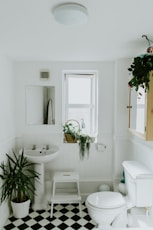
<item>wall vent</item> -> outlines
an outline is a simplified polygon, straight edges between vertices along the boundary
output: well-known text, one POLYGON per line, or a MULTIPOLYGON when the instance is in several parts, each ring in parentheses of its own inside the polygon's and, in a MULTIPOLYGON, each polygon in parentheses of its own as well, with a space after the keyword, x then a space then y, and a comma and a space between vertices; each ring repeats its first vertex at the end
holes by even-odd
POLYGON ((40 74, 40 79, 43 80, 48 80, 50 76, 49 77, 49 72, 47 71, 41 71, 40 74))

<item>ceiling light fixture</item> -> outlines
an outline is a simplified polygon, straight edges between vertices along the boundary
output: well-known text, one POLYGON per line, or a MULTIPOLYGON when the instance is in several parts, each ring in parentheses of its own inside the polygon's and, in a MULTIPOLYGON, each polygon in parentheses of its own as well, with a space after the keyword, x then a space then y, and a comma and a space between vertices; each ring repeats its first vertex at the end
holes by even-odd
POLYGON ((62 3, 64 4, 60 4, 53 8, 53 14, 57 22, 61 24, 68 25, 78 25, 87 23, 88 19, 88 13, 86 7, 80 4, 76 3, 62 3))

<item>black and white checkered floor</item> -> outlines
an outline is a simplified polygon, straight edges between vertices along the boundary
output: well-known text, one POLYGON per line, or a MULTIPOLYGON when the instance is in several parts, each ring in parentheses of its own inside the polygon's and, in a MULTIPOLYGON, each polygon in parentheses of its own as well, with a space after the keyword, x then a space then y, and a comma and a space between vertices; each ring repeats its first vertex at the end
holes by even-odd
POLYGON ((21 219, 17 219, 12 216, 9 218, 5 226, 4 225, 4 229, 9 230, 13 229, 14 230, 25 230, 23 229, 30 230, 32 229, 37 230, 46 230, 44 229, 51 230, 49 229, 58 230, 74 230, 72 229, 79 230, 89 230, 94 228, 95 226, 94 222, 93 222, 89 216, 86 208, 84 202, 82 205, 82 217, 80 217, 79 212, 78 204, 58 204, 54 205, 53 213, 53 217, 51 219, 50 216, 50 206, 48 210, 34 211, 31 208, 29 215, 26 217, 21 219))

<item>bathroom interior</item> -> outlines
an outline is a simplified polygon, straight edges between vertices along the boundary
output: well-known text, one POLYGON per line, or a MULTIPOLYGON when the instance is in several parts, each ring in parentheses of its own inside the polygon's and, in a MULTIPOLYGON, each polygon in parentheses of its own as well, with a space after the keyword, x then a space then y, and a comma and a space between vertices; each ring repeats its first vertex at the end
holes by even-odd
MULTIPOLYGON (((141 37, 144 33, 152 40, 153 35, 150 23, 153 17, 151 8, 153 4, 151 0, 134 1, 130 0, 124 4, 121 0, 113 2, 104 0, 86 1, 77 0, 77 3, 85 5, 88 11, 89 21, 84 25, 70 26, 58 24, 51 13, 52 6, 66 2, 63 0, 41 1, 37 4, 35 0, 22 2, 18 0, 12 2, 0 2, 0 30, 2 34, 0 38, 0 103, 1 107, 0 118, 0 163, 6 160, 6 153, 11 154, 12 149, 19 153, 20 149, 33 146, 58 146, 58 154, 56 158, 44 163, 44 194, 49 203, 51 198, 52 175, 57 172, 77 172, 79 176, 80 193, 83 203, 89 195, 99 191, 100 186, 108 185, 111 191, 118 191, 118 186, 123 176, 123 161, 135 161, 143 164, 153 174, 153 139, 148 141, 129 131, 129 111, 128 107, 129 91, 128 83, 130 78, 128 69, 134 57, 146 52, 147 42, 141 37), (95 141, 91 144, 89 156, 90 157, 80 160, 78 143, 67 143, 63 141, 63 127, 65 123, 63 99, 64 95, 63 79, 65 72, 96 72, 97 76, 97 126, 95 130, 95 141), (46 119, 44 110, 39 102, 43 99, 36 93, 43 90, 47 96, 47 101, 51 97, 52 113, 52 119, 46 119), (48 73, 47 77, 42 77, 41 73, 48 73), (139 3, 139 12, 135 11, 139 3), (83 36, 78 36, 79 32, 83 36), (136 12, 138 16, 134 17, 136 12), (35 18, 33 13, 35 10, 35 18)), ((151 206, 148 214, 145 208, 141 209, 140 213, 134 210, 131 214, 142 216, 141 220, 126 227, 131 228, 153 228, 153 207, 151 206)), ((10 214, 9 205, 5 202, 0 205, 0 229, 6 224, 10 214)))

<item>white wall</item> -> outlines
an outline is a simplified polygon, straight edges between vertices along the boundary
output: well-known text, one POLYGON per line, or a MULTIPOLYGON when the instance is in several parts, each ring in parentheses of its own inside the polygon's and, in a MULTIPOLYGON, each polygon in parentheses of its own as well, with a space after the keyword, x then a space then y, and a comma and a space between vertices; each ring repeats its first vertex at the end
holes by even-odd
POLYGON ((153 141, 147 141, 143 140, 131 135, 129 139, 129 148, 131 152, 131 158, 140 162, 144 164, 153 172, 153 141))
MULTIPOLYGON (((83 182, 90 182, 97 181, 95 188, 102 182, 107 181, 108 183, 114 179, 120 179, 123 171, 122 164, 123 160, 132 159, 142 160, 146 155, 140 146, 138 141, 134 142, 129 141, 128 122, 128 113, 127 109, 128 97, 128 80, 129 76, 128 67, 130 66, 132 59, 122 59, 115 62, 33 62, 16 62, 14 65, 16 101, 16 125, 17 145, 18 149, 29 144, 57 144, 60 148, 60 155, 56 160, 46 165, 46 178, 48 178, 50 184, 50 176, 53 171, 58 170, 77 170, 80 174, 80 180, 83 182), (99 109, 98 118, 99 130, 97 139, 99 143, 103 143, 107 146, 104 152, 98 152, 94 143, 91 147, 90 156, 88 160, 80 161, 78 148, 77 144, 63 144, 62 133, 62 70, 70 70, 68 69, 97 70, 99 74, 99 109), (25 111, 26 106, 25 89, 26 85, 48 85, 55 86, 55 108, 56 124, 52 126, 30 126, 26 124, 25 111), (39 79, 40 71, 44 69, 50 71, 50 79, 47 81, 43 81, 39 79), (141 151, 141 154, 136 153, 141 151)), ((152 160, 152 147, 145 147, 149 144, 144 141, 143 145, 146 150, 148 159, 147 164, 152 160)), ((81 188, 84 192, 84 187, 81 188)))
POLYGON ((80 181, 98 181, 96 186, 104 180, 111 182, 113 173, 112 169, 113 163, 112 149, 113 141, 114 103, 114 62, 41 62, 16 62, 15 65, 16 95, 16 120, 17 140, 18 148, 31 144, 57 144, 60 148, 60 155, 55 161, 47 164, 46 166, 47 174, 55 170, 76 170, 80 172, 80 181), (78 70, 97 70, 99 74, 99 112, 98 116, 99 128, 98 142, 103 142, 106 146, 105 152, 97 152, 95 144, 92 144, 89 159, 82 161, 79 158, 79 150, 77 144, 63 144, 62 121, 62 71, 71 69, 78 70), (26 85, 50 85, 55 86, 55 110, 56 124, 52 126, 30 126, 26 125, 25 120, 26 120, 25 115, 26 114, 25 107, 26 98, 25 97, 25 89, 26 85), (43 81, 39 79, 40 71, 43 69, 47 69, 50 73, 50 79, 47 81, 43 81))
MULTIPOLYGON (((153 143, 144 141, 132 136, 129 139, 128 126, 128 115, 127 111, 128 93, 127 85, 128 81, 128 68, 132 59, 124 59, 113 62, 14 62, 12 70, 12 63, 6 58, 0 57, 0 77, 1 81, 0 88, 0 104, 1 108, 0 121, 1 132, 0 133, 0 162, 5 160, 5 153, 10 151, 14 146, 15 134, 16 136, 16 143, 17 149, 30 144, 57 144, 60 148, 60 153, 57 159, 50 163, 46 164, 46 179, 50 185, 51 176, 53 171, 58 170, 78 170, 80 175, 82 193, 87 193, 96 190, 101 182, 111 183, 113 179, 120 179, 122 172, 122 161, 128 159, 134 159, 143 162, 153 171, 153 143), (102 152, 98 152, 95 144, 92 144, 89 159, 82 161, 79 158, 78 144, 63 144, 62 123, 62 71, 67 69, 97 70, 99 74, 99 93, 98 134, 97 141, 106 145, 106 149, 102 152), (25 87, 28 85, 47 85, 55 86, 55 109, 56 125, 31 126, 26 124, 26 100, 25 87), (40 71, 44 69, 50 71, 50 77, 49 81, 43 81, 39 79, 40 71), (15 94, 15 105, 14 102, 14 92, 15 94)), ((0 226, 8 214, 8 209, 7 205, 0 205, 0 211, 1 219, 0 226)))
POLYGON ((126 107, 128 102, 128 88, 127 86, 129 77, 128 68, 131 64, 132 63, 132 59, 123 59, 116 62, 116 87, 115 86, 116 91, 115 96, 116 96, 115 105, 115 115, 114 126, 115 146, 115 160, 116 158, 115 165, 115 174, 119 176, 119 171, 122 160, 131 159, 139 161, 143 163, 149 168, 153 171, 153 141, 146 141, 139 138, 129 133, 127 128, 128 126, 128 112, 126 107))
POLYGON ((114 100, 114 150, 114 155, 113 153, 114 159, 114 179, 120 179, 122 175, 123 168, 122 167, 122 162, 130 158, 129 149, 128 144, 129 146, 128 139, 129 134, 128 129, 128 112, 127 108, 128 102, 128 84, 129 74, 128 69, 130 65, 131 61, 131 59, 120 59, 122 60, 117 60, 115 63, 115 82, 114 89, 115 87, 114 100))
MULTIPOLYGON (((15 105, 14 102, 14 84, 13 73, 12 64, 10 60, 8 58, 0 57, 0 163, 5 160, 6 152, 9 153, 14 147, 15 139, 14 112, 15 105)), ((3 225, 7 219, 9 212, 8 205, 3 203, 4 204, 0 204, 0 230, 3 225)), ((0 182, 0 187, 1 185, 1 180, 0 182)))
MULTIPOLYGON (((116 78, 115 82, 116 86, 115 87, 116 92, 115 95, 115 105, 114 128, 114 178, 117 182, 121 176, 122 168, 121 163, 125 160, 135 160, 140 162, 144 164, 153 172, 153 141, 146 141, 139 138, 129 133, 127 128, 128 126, 128 112, 126 108, 128 100, 128 91, 127 93, 128 87, 127 89, 128 80, 129 76, 128 75, 127 69, 133 61, 130 59, 124 60, 124 59, 116 62, 116 78)), ((150 213, 153 217, 153 206, 150 213)))

